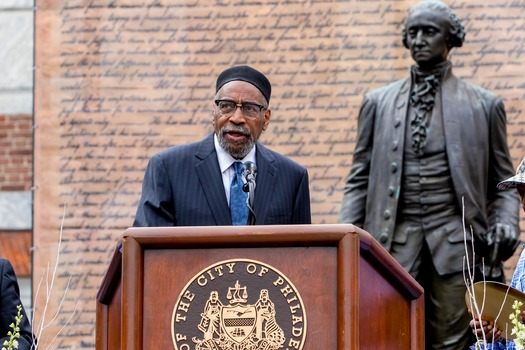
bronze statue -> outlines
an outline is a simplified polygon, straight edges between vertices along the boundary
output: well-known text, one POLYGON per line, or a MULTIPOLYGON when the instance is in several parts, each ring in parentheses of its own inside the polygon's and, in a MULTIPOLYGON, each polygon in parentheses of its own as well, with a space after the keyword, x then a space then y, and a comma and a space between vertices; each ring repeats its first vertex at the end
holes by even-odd
MULTIPOLYGON (((351 170, 345 185, 339 221, 354 224, 370 232, 382 245, 425 289, 426 349, 466 349, 472 342, 467 309, 464 301, 465 287, 463 276, 465 251, 464 234, 469 242, 473 238, 477 255, 485 254, 487 265, 492 252, 497 268, 492 270, 493 277, 504 278, 500 262, 511 256, 519 243, 519 202, 517 194, 510 191, 497 191, 496 184, 513 175, 513 167, 508 148, 506 130, 506 117, 502 101, 490 92, 454 76, 448 56, 452 48, 462 46, 465 36, 465 31, 461 21, 445 3, 431 0, 418 3, 409 9, 403 31, 403 42, 416 64, 410 68, 410 76, 367 94, 362 104, 358 121, 358 132, 351 170)), ((472 257, 470 242, 466 247, 472 257)))

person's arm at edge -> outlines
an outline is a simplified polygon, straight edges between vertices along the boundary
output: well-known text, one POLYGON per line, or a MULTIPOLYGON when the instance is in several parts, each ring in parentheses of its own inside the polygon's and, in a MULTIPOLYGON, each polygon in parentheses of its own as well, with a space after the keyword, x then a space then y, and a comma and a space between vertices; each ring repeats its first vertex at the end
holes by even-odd
MULTIPOLYGON (((21 304, 19 287, 14 269, 9 261, 4 259, 0 259, 0 337, 0 346, 3 346, 4 341, 9 339, 7 332, 13 329, 9 326, 14 322, 18 312, 17 306, 21 304)), ((33 341, 33 335, 31 326, 24 308, 22 307, 22 313, 23 317, 20 324, 20 338, 18 338, 18 350, 29 350, 33 341)))

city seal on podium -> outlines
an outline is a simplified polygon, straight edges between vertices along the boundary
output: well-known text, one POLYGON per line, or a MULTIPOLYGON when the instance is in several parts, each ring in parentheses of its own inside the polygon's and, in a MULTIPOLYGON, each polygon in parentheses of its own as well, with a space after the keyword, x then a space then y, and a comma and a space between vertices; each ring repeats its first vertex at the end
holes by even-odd
POLYGON ((219 262, 207 267, 192 278, 180 293, 173 309, 171 329, 175 350, 275 350, 279 349, 292 350, 303 349, 306 336, 307 322, 303 301, 293 283, 278 270, 262 262, 246 259, 233 259, 219 262))

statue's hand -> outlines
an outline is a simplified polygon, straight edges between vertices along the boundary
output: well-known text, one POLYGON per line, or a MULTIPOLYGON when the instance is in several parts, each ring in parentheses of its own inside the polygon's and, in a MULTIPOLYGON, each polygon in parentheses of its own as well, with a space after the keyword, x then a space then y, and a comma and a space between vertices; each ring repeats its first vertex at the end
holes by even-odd
POLYGON ((510 226, 506 224, 497 223, 489 229, 485 237, 486 243, 489 249, 490 255, 489 257, 491 265, 497 262, 504 261, 511 257, 521 242, 520 241, 518 233, 510 226))

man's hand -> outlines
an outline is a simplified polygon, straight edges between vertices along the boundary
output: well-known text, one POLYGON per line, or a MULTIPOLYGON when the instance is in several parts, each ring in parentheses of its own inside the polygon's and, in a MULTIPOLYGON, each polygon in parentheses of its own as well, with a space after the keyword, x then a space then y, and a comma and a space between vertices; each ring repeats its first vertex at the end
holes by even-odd
POLYGON ((498 329, 488 322, 486 321, 479 321, 476 317, 469 322, 472 332, 478 340, 484 340, 489 343, 493 341, 496 342, 501 339, 502 331, 498 329))

